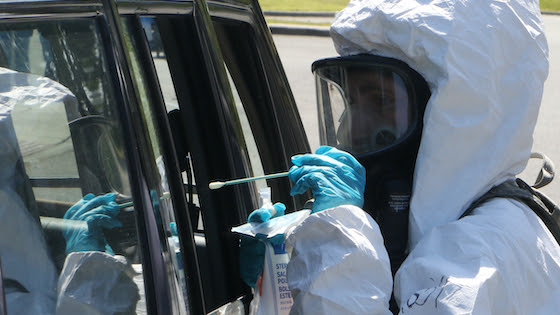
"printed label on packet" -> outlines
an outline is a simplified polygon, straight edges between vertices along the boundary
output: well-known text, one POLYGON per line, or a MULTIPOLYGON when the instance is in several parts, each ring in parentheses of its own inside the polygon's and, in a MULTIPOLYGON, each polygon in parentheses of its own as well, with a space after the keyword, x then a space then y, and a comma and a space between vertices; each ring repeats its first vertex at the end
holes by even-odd
POLYGON ((274 257, 272 266, 274 270, 274 281, 276 289, 277 300, 278 314, 289 314, 291 307, 293 303, 290 290, 288 284, 286 275, 286 271, 289 259, 288 255, 285 250, 285 242, 277 245, 272 245, 274 252, 274 257))

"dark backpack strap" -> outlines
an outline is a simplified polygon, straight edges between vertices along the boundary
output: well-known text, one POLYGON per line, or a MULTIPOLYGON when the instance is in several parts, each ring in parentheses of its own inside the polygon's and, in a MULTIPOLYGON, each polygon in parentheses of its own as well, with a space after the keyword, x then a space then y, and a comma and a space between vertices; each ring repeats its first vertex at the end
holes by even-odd
POLYGON ((490 189, 488 192, 472 203, 463 214, 460 219, 471 214, 473 211, 484 203, 494 198, 510 198, 522 202, 531 208, 543 222, 547 227, 555 238, 559 245, 560 243, 560 210, 556 204, 543 194, 537 191, 520 179, 516 179, 507 181, 490 189))

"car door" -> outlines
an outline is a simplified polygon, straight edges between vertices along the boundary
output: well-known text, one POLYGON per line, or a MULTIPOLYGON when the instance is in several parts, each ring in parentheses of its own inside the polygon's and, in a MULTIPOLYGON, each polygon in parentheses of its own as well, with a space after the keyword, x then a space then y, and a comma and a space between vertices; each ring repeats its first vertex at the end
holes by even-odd
POLYGON ((231 227, 244 223, 250 211, 258 207, 257 187, 271 186, 274 200, 285 202, 291 210, 302 208, 304 199, 294 199, 288 195, 292 184, 285 178, 234 186, 212 191, 208 187, 209 182, 285 171, 289 168, 291 155, 308 151, 308 144, 292 97, 268 31, 256 2, 220 3, 207 4, 201 1, 176 3, 164 2, 152 2, 139 5, 133 2, 118 2, 126 36, 134 40, 129 46, 139 48, 138 58, 139 70, 143 75, 161 82, 150 94, 157 99, 159 95, 167 114, 167 122, 184 184, 196 249, 205 309, 209 311, 241 298, 246 303, 250 290, 239 278, 238 249, 238 237, 230 232, 231 227))
MULTIPOLYGON (((197 264, 182 265, 195 255, 194 246, 181 245, 176 227, 188 225, 176 222, 187 211, 183 186, 170 184, 173 180, 174 155, 168 156, 170 142, 156 134, 157 117, 150 117, 153 105, 145 96, 144 82, 139 82, 132 62, 135 52, 128 44, 132 41, 124 36, 114 2, 67 2, 63 5, 52 1, 4 2, 0 3, 0 67, 1 85, 0 120, 1 166, 0 190, 3 242, 0 246, 4 295, 9 313, 45 314, 49 313, 74 314, 85 311, 98 311, 102 313, 171 314, 200 313, 195 307, 203 304, 194 301, 199 288, 187 290, 185 276, 198 277, 197 264), (72 215, 86 210, 82 207, 90 198, 109 194, 119 205, 118 223, 111 229, 104 229, 85 219, 79 219, 72 215), (72 248, 73 236, 87 237, 94 234, 92 240, 106 244, 101 253, 86 245, 77 251, 72 248)), ((186 245, 192 233, 183 233, 180 239, 186 245)), ((97 214, 102 215, 103 208, 94 208, 97 214)), ((106 216, 95 220, 108 220, 106 216)))

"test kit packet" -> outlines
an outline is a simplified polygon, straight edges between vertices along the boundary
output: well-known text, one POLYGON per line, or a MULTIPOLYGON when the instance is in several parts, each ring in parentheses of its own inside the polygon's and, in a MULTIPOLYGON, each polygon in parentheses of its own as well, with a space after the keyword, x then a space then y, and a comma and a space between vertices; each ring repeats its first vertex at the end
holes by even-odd
POLYGON ((278 241, 278 235, 284 236, 291 229, 303 221, 312 212, 309 210, 301 210, 296 212, 270 219, 270 220, 263 223, 248 223, 237 227, 231 228, 233 232, 256 238, 263 242, 266 246, 261 288, 260 292, 255 292, 254 302, 257 301, 256 315, 271 315, 269 314, 288 315, 293 303, 286 276, 286 270, 289 259, 289 251, 286 251, 285 241, 280 242, 270 240, 273 238, 278 241), (256 237, 257 234, 266 235, 264 238, 256 237))

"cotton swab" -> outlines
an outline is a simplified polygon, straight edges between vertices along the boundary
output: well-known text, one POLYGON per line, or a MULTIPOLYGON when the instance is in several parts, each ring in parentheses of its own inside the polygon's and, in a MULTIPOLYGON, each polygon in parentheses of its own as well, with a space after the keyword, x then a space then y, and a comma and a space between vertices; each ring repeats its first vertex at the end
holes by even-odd
POLYGON ((209 184, 209 188, 213 190, 223 188, 221 187, 232 185, 244 183, 262 179, 267 179, 278 178, 288 176, 289 172, 281 172, 283 173, 270 174, 268 175, 252 177, 233 180, 223 182, 219 181, 212 182, 209 184))

